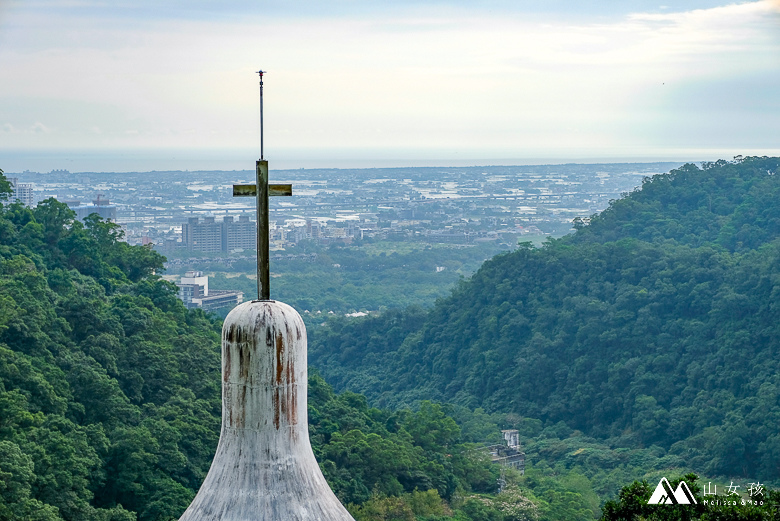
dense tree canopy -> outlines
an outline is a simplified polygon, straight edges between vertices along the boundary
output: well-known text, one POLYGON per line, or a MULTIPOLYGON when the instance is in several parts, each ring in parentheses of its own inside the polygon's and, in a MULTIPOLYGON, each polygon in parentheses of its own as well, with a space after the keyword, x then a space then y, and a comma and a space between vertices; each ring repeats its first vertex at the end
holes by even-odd
MULTIPOLYGON (((0 206, 0 519, 40 521, 165 521, 177 519, 189 504, 206 475, 218 441, 221 415, 219 321, 199 310, 187 310, 176 297, 176 287, 156 275, 165 259, 150 249, 121 242, 121 228, 92 214, 82 223, 67 206, 50 198, 31 210, 17 203, 0 206)), ((396 504, 404 512, 455 514, 448 505, 460 494, 494 492, 498 475, 484 451, 474 451, 453 419, 440 406, 426 401, 416 411, 389 411, 369 407, 365 397, 349 392, 338 395, 315 373, 310 380, 309 416, 313 447, 324 472, 338 496, 365 520, 366 512, 396 504)))
POLYGON ((218 383, 212 374, 219 369, 216 325, 201 313, 187 312, 175 296, 175 287, 152 275, 162 268, 164 258, 148 248, 132 247, 121 241, 121 228, 92 214, 83 224, 66 205, 50 199, 31 209, 17 203, 4 205, 0 213, 0 468, 5 486, 0 488, 0 510, 6 519, 128 520, 133 519, 166 519, 177 514, 187 504, 209 465, 218 427, 218 383))
POLYGON ((337 388, 363 392, 378 405, 410 405, 421 399, 432 399, 541 419, 547 426, 560 422, 618 446, 645 447, 656 445, 683 459, 687 466, 710 475, 758 476, 780 480, 780 263, 780 158, 739 158, 734 161, 691 165, 646 180, 641 188, 612 203, 606 211, 576 225, 576 233, 537 248, 527 245, 491 260, 428 313, 398 313, 359 322, 334 321, 314 334, 309 358, 337 388))

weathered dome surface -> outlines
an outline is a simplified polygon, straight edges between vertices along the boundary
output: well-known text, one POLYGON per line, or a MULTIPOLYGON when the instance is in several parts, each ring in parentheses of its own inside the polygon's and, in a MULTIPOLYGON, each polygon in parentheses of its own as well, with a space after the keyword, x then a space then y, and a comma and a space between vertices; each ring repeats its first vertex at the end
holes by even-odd
POLYGON ((222 429, 217 451, 208 474, 198 493, 179 521, 245 521, 249 520, 320 521, 349 521, 353 519, 328 486, 316 461, 309 442, 307 415, 307 342, 305 326, 300 316, 292 307, 277 301, 251 301, 235 307, 225 319, 222 334, 222 429))

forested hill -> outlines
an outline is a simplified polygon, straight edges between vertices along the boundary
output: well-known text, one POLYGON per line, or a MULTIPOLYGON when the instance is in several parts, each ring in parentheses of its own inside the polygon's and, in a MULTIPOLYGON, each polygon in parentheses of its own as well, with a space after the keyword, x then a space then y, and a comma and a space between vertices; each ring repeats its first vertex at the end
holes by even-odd
POLYGON ((514 413, 552 423, 562 421, 593 436, 610 439, 614 446, 660 446, 683 459, 692 468, 709 475, 758 476, 768 480, 780 478, 780 179, 780 158, 748 158, 684 167, 650 179, 586 223, 578 222, 574 234, 536 248, 523 244, 518 250, 492 259, 429 312, 391 313, 359 322, 334 321, 317 333, 310 345, 310 360, 334 386, 363 392, 379 404, 396 406, 425 398, 514 413))
MULTIPOLYGON (((121 228, 92 214, 83 224, 67 206, 50 198, 33 209, 2 200, 11 189, 0 169, 0 521, 171 521, 179 518, 202 483, 216 449, 221 420, 219 322, 198 310, 186 310, 176 296, 176 287, 155 274, 165 259, 149 248, 121 243, 121 228)), ((353 392, 336 395, 321 378, 312 374, 309 383, 309 426, 313 448, 329 484, 358 520, 385 519, 376 512, 401 511, 407 520, 413 513, 463 521, 487 518, 468 515, 469 510, 497 517, 499 506, 488 508, 481 499, 463 500, 464 494, 495 491, 498 472, 485 453, 471 451, 471 439, 439 405, 424 403, 417 411, 377 410, 353 392)), ((521 497, 533 511, 548 512, 539 521, 561 519, 550 499, 558 490, 548 485, 532 503, 521 497)), ((500 436, 497 425, 488 422, 478 430, 500 436)), ((589 512, 579 495, 574 510, 589 512)))
MULTIPOLYGON (((0 208, 0 519, 40 521, 74 520, 127 521, 138 519, 168 519, 181 512, 206 474, 219 433, 219 334, 215 323, 201 313, 187 312, 175 296, 175 288, 152 274, 162 268, 164 259, 151 249, 120 242, 121 228, 92 215, 83 225, 67 206, 51 198, 32 209, 2 201, 0 208)), ((7 188, 0 170, 0 197, 7 188)))
POLYGON ((649 242, 663 242, 670 239, 677 243, 693 246, 716 245, 733 252, 746 251, 757 248, 780 237, 780 181, 776 178, 778 158, 741 158, 731 162, 721 160, 714 163, 704 163, 701 170, 696 165, 688 164, 667 174, 646 178, 640 189, 617 201, 613 201, 608 209, 592 218, 589 226, 584 227, 582 222, 574 223, 579 232, 566 238, 564 242, 582 243, 587 241, 606 242, 629 237, 649 242))

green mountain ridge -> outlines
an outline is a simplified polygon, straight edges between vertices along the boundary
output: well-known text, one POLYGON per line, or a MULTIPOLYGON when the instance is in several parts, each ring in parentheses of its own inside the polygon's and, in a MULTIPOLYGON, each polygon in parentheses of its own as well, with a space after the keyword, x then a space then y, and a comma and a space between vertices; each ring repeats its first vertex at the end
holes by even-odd
POLYGON ((780 205, 780 158, 752 157, 683 167, 645 180, 641 188, 610 204, 607 210, 575 225, 575 233, 537 248, 527 245, 486 262, 478 272, 428 311, 393 312, 358 322, 335 320, 312 334, 309 359, 335 387, 363 393, 379 406, 405 406, 426 398, 540 419, 549 425, 561 422, 619 447, 658 446, 681 459, 689 468, 712 475, 780 478, 780 205))
MULTIPOLYGON (((329 321, 321 334, 311 331, 310 354, 339 388, 365 389, 376 404, 348 390, 338 394, 315 372, 309 380, 309 425, 313 448, 329 484, 358 520, 442 521, 589 520, 598 515, 600 503, 627 482, 641 477, 651 482, 696 467, 728 475, 735 464, 767 481, 772 480, 778 417, 775 314, 778 245, 772 233, 755 249, 743 240, 702 245, 684 240, 647 241, 627 236, 600 242, 596 217, 576 235, 537 249, 528 246, 494 259, 429 312, 416 307, 358 321, 329 321), (507 470, 505 491, 495 494, 500 470, 474 442, 498 442, 500 427, 519 428, 530 460, 525 477, 507 470), (662 369, 680 372, 682 362, 663 358, 672 346, 701 367, 666 390, 662 369), (716 332, 728 338, 727 351, 704 364, 705 350, 721 347, 716 332), (730 349, 749 347, 762 363, 744 364, 730 349), (657 353, 650 362, 645 357, 651 328, 657 353), (636 322, 636 327, 629 346, 620 334, 636 322), (597 348, 603 356, 589 363, 586 354, 597 348), (683 433, 679 439, 664 437, 673 426, 683 433), (679 291, 698 307, 678 302, 679 291), (427 400, 454 401, 443 407, 427 400), (734 365, 736 376, 721 370, 734 365), (518 359, 525 373, 515 374, 518 359), (719 306, 707 303, 717 294, 719 306)), ((82 224, 65 205, 49 199, 32 209, 0 202, 0 520, 51 521, 166 521, 178 519, 205 477, 218 440, 220 420, 219 321, 196 310, 186 310, 175 295, 176 289, 157 275, 165 259, 147 248, 123 244, 119 227, 92 217, 82 224)), ((777 159, 753 158, 710 166, 739 172, 753 164, 753 178, 741 172, 750 191, 773 193, 777 159)), ((9 189, 0 170, 0 199, 9 189)))

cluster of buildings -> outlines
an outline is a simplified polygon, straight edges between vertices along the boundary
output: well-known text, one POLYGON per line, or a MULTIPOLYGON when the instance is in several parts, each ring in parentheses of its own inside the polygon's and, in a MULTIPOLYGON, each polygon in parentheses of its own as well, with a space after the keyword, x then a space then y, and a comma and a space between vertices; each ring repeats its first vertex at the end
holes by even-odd
POLYGON ((189 309, 200 308, 206 311, 210 311, 227 307, 234 307, 243 302, 243 292, 231 290, 209 290, 208 277, 200 271, 188 271, 181 277, 180 282, 176 284, 179 289, 178 297, 185 305, 189 309))
MULTIPOLYGON (((169 240, 161 246, 164 251, 178 248, 205 253, 234 252, 244 250, 255 250, 257 237, 256 221, 252 220, 246 215, 240 215, 237 219, 232 216, 224 216, 220 222, 213 216, 203 217, 191 217, 181 225, 181 241, 169 240)), ((344 243, 349 243, 355 238, 360 239, 364 235, 359 223, 350 221, 344 226, 327 226, 317 220, 309 219, 305 220, 299 219, 279 224, 271 223, 270 238, 274 249, 281 249, 290 244, 295 244, 302 240, 311 239, 326 243, 338 241, 344 243)))
MULTIPOLYGON (((117 223, 117 205, 113 204, 101 194, 97 194, 96 198, 92 200, 91 204, 85 204, 76 199, 61 199, 60 201, 64 203, 75 212, 78 219, 83 221, 90 214, 95 213, 105 220, 110 220, 117 223)), ((17 177, 8 177, 7 180, 11 185, 12 191, 8 199, 12 202, 21 202, 24 206, 32 207, 36 205, 38 201, 35 192, 36 187, 34 183, 21 183, 17 177)), ((53 171, 54 174, 59 171, 53 171)))
MULTIPOLYGON (((271 203, 271 248, 280 249, 304 240, 314 240, 323 245, 349 243, 361 237, 464 245, 491 240, 513 246, 521 235, 540 236, 570 232, 574 217, 584 218, 606 207, 611 200, 641 184, 643 178, 680 165, 676 163, 551 165, 369 169, 345 169, 289 170, 279 173, 281 179, 294 185, 295 196, 271 203)), ((29 205, 51 197, 67 202, 83 218, 92 212, 121 223, 130 244, 154 243, 155 247, 169 256, 218 257, 230 252, 255 249, 254 200, 235 200, 231 189, 235 182, 253 182, 255 171, 235 172, 206 171, 196 172, 72 173, 62 169, 44 173, 26 171, 11 175, 16 198, 29 205), (112 201, 100 198, 88 204, 74 202, 95 199, 94 193, 102 193, 112 201)))
POLYGON ((98 194, 91 204, 83 204, 77 200, 62 200, 69 208, 75 212, 78 219, 83 221, 90 214, 95 213, 105 220, 117 221, 117 206, 110 203, 109 199, 103 198, 102 194, 98 194))

